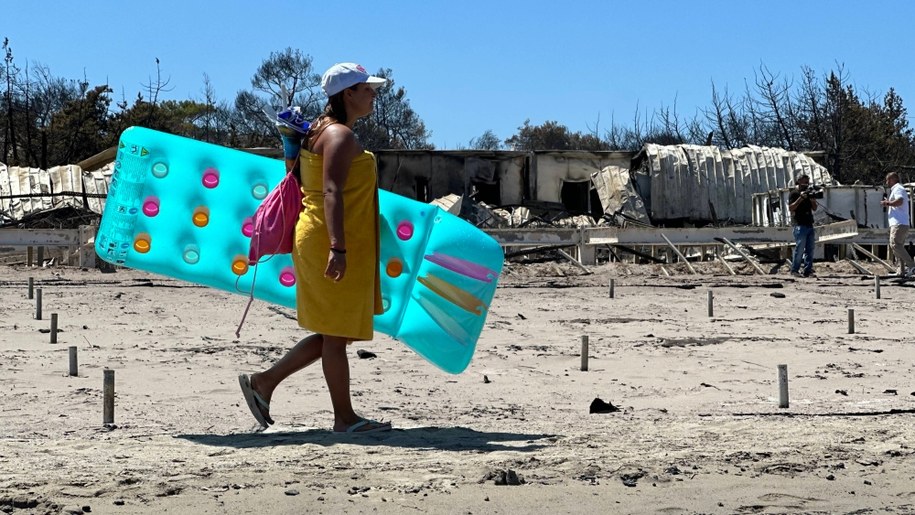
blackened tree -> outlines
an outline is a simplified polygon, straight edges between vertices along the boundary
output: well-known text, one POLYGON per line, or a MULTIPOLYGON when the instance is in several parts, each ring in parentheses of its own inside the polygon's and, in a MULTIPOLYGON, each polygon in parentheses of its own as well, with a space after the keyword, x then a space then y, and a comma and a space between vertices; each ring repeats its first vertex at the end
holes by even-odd
POLYGON ((372 113, 358 122, 354 128, 358 138, 364 147, 372 150, 391 149, 408 150, 431 149, 435 148, 429 141, 431 134, 426 128, 424 123, 410 105, 405 88, 396 86, 391 69, 384 68, 377 71, 376 76, 388 79, 388 84, 379 88, 372 113))
POLYGON ((580 132, 572 132, 565 126, 556 121, 547 121, 538 126, 531 125, 529 119, 518 129, 518 133, 505 140, 505 147, 514 150, 581 150, 596 151, 609 149, 609 144, 593 134, 584 134, 580 132))
POLYGON ((495 134, 492 130, 486 130, 481 136, 471 139, 469 143, 469 149, 496 151, 502 149, 502 142, 495 134))

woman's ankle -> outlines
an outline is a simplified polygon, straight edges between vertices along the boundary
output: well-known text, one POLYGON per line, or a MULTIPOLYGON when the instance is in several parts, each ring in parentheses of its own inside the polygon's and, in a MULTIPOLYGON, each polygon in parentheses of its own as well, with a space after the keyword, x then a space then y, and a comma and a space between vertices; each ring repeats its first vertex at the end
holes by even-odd
POLYGON ((272 396, 272 393, 276 386, 274 385, 268 389, 269 383, 264 376, 264 372, 252 373, 249 379, 251 386, 268 404, 272 396))

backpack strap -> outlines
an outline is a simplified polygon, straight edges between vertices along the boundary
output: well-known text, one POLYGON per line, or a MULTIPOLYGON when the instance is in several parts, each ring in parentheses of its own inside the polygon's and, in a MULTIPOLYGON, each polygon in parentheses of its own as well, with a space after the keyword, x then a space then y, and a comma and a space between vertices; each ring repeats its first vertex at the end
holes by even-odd
POLYGON ((331 119, 332 121, 320 127, 315 134, 307 137, 303 142, 303 146, 310 152, 313 145, 312 145, 328 127, 341 122, 331 119))
POLYGON ((256 281, 258 263, 255 263, 251 289, 248 301, 247 300, 246 306, 238 326, 235 333, 236 337, 240 338, 240 332, 250 308, 254 300, 253 293, 256 281))
MULTIPOLYGON (((240 337, 240 332, 254 299, 253 293, 255 288, 258 268, 261 259, 259 259, 253 264, 254 269, 251 286, 247 303, 239 324, 235 332, 236 337, 240 337)), ((301 179, 299 175, 299 169, 300 155, 297 155, 291 168, 286 172, 289 174, 295 174, 292 176, 298 178, 298 182, 301 183, 301 179)), ((237 284, 240 279, 240 277, 236 279, 236 290, 238 289, 237 284)), ((253 237, 257 237, 256 233, 253 237)))

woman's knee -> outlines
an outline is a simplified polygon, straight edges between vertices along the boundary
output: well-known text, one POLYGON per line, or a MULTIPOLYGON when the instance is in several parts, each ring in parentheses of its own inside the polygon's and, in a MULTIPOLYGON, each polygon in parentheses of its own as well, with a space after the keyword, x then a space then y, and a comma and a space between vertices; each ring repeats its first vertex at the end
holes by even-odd
POLYGON ((350 340, 344 337, 333 336, 329 335, 322 335, 322 338, 324 346, 329 346, 333 348, 341 348, 345 349, 348 344, 350 340))

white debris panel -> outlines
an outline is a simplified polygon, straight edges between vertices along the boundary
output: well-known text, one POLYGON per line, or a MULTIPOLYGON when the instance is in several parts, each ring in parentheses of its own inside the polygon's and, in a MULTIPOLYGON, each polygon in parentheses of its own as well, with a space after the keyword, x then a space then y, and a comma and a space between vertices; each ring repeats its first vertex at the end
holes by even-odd
POLYGON ((104 198, 107 193, 111 172, 111 165, 95 172, 84 172, 78 165, 67 165, 54 167, 47 170, 24 167, 8 167, 0 163, 0 222, 18 221, 34 213, 55 208, 70 206, 101 214, 104 207, 104 198))
POLYGON ((647 206, 652 222, 656 225, 671 221, 686 220, 694 222, 725 221, 740 224, 752 223, 753 194, 791 187, 795 176, 802 172, 810 176, 812 184, 838 185, 826 169, 802 153, 775 148, 751 146, 723 151, 716 146, 646 144, 635 160, 633 179, 647 206))
POLYGON ((630 179, 629 169, 611 165, 604 168, 591 177, 605 214, 622 214, 629 218, 645 224, 650 223, 645 205, 642 199, 636 191, 630 179))

